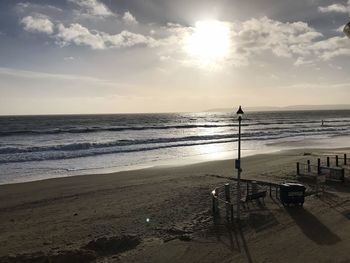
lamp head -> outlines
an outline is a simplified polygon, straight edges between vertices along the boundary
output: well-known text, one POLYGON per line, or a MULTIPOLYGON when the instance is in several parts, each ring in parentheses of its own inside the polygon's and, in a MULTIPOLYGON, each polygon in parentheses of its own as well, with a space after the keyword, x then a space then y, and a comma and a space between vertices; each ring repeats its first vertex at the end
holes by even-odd
POLYGON ((236 113, 237 114, 239 119, 241 119, 244 113, 240 105, 239 108, 236 113))

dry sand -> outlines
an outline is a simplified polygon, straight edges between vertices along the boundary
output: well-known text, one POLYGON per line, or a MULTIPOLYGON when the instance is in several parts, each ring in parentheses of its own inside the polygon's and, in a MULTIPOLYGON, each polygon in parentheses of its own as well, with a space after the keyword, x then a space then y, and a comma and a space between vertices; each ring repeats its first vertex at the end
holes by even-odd
MULTIPOLYGON (((241 225, 230 225, 223 223, 214 225, 211 214, 211 201, 210 192, 215 187, 229 181, 229 177, 236 176, 233 166, 233 160, 224 160, 177 167, 162 167, 100 175, 89 175, 39 181, 27 183, 0 186, 0 262, 67 262, 250 262, 350 262, 350 184, 331 184, 326 187, 326 193, 319 197, 311 196, 307 198, 303 208, 285 208, 274 199, 266 198, 266 206, 251 205, 249 216, 241 225)), ((300 149, 247 157, 242 160, 243 173, 241 177, 274 182, 295 180, 295 162, 299 160, 315 159, 320 155, 327 153, 349 153, 349 149, 300 149), (305 152, 312 154, 304 156, 305 152)))

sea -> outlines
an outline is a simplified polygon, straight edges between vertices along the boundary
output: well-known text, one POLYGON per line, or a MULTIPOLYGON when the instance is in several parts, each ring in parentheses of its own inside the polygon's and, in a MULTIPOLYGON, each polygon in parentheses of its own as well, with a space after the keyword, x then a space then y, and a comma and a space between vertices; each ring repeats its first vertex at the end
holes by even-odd
MULTIPOLYGON (((235 113, 222 112, 202 112, 196 113, 132 114, 23 116, 0 116, 0 184, 6 184, 77 175, 104 173, 164 165, 180 165, 205 161, 233 158, 237 157, 238 122, 235 113)), ((244 114, 242 122, 242 156, 269 152, 298 147, 350 147, 350 110, 328 111, 291 111, 269 112, 249 112, 244 114)))

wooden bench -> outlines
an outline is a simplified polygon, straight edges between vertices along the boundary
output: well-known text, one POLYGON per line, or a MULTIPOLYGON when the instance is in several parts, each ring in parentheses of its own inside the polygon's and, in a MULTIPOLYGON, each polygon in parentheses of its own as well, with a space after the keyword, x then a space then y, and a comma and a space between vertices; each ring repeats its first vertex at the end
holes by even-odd
POLYGON ((264 199, 266 196, 267 192, 266 190, 264 191, 260 191, 256 193, 252 193, 245 196, 246 197, 241 198, 241 201, 243 204, 244 205, 251 201, 256 200, 260 200, 258 199, 262 198, 264 204, 264 199))

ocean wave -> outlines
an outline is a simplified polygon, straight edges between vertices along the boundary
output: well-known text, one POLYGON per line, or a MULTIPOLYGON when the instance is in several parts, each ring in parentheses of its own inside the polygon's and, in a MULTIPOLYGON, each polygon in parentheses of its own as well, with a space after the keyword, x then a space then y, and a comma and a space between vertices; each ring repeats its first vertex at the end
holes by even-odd
MULTIPOLYGON (((161 144, 168 144, 182 142, 190 142, 207 141, 227 139, 233 139, 237 138, 237 133, 224 133, 226 134, 204 135, 198 135, 178 137, 153 138, 149 139, 127 139, 103 142, 88 142, 74 143, 51 145, 19 147, 9 146, 11 147, 0 147, 0 155, 5 154, 32 153, 38 152, 59 151, 73 151, 94 149, 114 147, 128 147, 138 145, 161 144)), ((294 130, 290 129, 280 129, 276 128, 266 129, 262 131, 248 130, 242 134, 242 138, 245 139, 253 137, 257 140, 263 140, 264 136, 272 139, 283 134, 290 136, 297 134, 302 134, 306 136, 331 133, 336 134, 348 130, 348 128, 321 127, 319 128, 302 128, 294 130)))
POLYGON ((0 131, 0 136, 24 135, 34 135, 38 134, 40 135, 47 134, 70 133, 88 133, 108 131, 110 132, 127 131, 132 131, 155 130, 181 129, 205 128, 218 128, 233 127, 237 127, 237 124, 222 124, 218 125, 212 124, 189 124, 185 125, 177 125, 155 126, 142 126, 120 127, 95 127, 73 128, 58 128, 47 130, 26 130, 4 131, 0 131))
MULTIPOLYGON (((58 151, 55 148, 48 152, 38 151, 40 152, 22 152, 14 154, 6 154, 0 155, 0 164, 37 161, 54 160, 68 159, 86 157, 108 154, 127 153, 148 151, 179 147, 197 146, 202 145, 228 143, 235 142, 238 140, 232 137, 232 134, 229 135, 219 136, 211 136, 209 141, 209 137, 202 136, 202 140, 195 141, 191 140, 186 141, 185 138, 181 138, 177 141, 171 141, 171 143, 155 144, 143 144, 138 147, 115 147, 119 145, 112 145, 119 142, 113 142, 107 147, 98 147, 96 148, 82 147, 78 150, 73 151, 67 150, 71 147, 76 147, 76 144, 67 145, 67 149, 58 151)), ((288 133, 281 133, 277 134, 265 133, 259 133, 259 136, 251 134, 243 134, 242 139, 244 141, 260 140, 261 141, 274 140, 286 138, 304 137, 310 134, 297 132, 290 132, 288 133)), ((314 136, 334 136, 334 132, 330 131, 326 133, 324 132, 313 133, 314 136)), ((339 135, 349 134, 348 130, 342 133, 337 134, 339 135)))
POLYGON ((221 135, 195 136, 189 136, 174 138, 173 137, 169 138, 142 139, 128 140, 120 140, 105 142, 90 142, 76 143, 56 145, 45 146, 23 147, 4 147, 0 148, 0 154, 5 154, 28 153, 38 152, 57 151, 72 151, 93 149, 100 148, 104 148, 120 146, 121 147, 137 145, 146 144, 164 144, 169 143, 191 141, 197 141, 216 140, 228 138, 233 138, 238 135, 232 134, 223 134, 221 135))
MULTIPOLYGON (((157 130, 186 129, 209 128, 236 128, 238 123, 231 123, 215 124, 218 123, 213 120, 211 124, 190 124, 168 125, 162 125, 160 124, 156 125, 134 126, 111 126, 73 127, 66 127, 49 129, 9 130, 0 130, 0 137, 20 135, 45 135, 66 133, 71 134, 77 134, 103 132, 113 132, 134 131, 157 130)), ((304 126, 321 124, 321 120, 275 120, 269 121, 263 120, 259 121, 246 119, 246 123, 242 123, 242 126, 257 130, 262 129, 274 129, 276 128, 267 126, 278 126, 279 128, 286 127, 293 127, 305 125, 304 126)), ((323 126, 346 127, 350 126, 350 120, 326 120, 323 126)))
POLYGON ((147 151, 156 150, 167 148, 182 147, 199 145, 203 145, 217 143, 224 143, 233 142, 236 140, 231 139, 231 140, 211 142, 197 142, 183 143, 164 145, 156 146, 142 147, 134 149, 117 149, 113 148, 111 149, 105 148, 101 151, 87 151, 65 152, 64 151, 58 152, 52 152, 52 154, 34 154, 28 155, 23 153, 15 156, 0 157, 0 164, 20 162, 42 161, 53 160, 57 160, 77 158, 93 156, 107 154, 126 153, 147 151))

